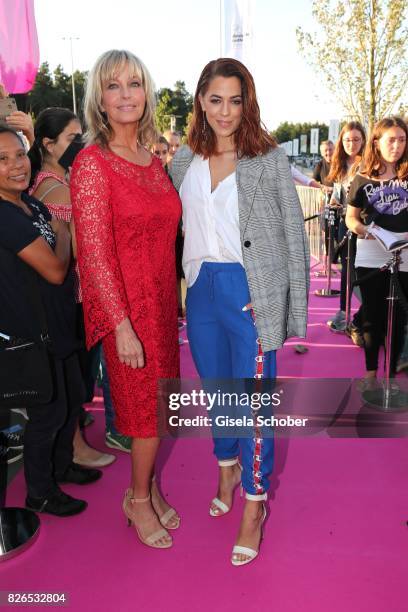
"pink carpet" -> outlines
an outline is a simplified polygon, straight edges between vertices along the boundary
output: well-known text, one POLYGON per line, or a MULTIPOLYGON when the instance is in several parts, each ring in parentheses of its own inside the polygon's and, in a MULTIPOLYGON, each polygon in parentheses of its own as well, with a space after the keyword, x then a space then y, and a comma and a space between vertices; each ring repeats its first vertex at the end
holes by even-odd
MULTIPOLYGON (((278 612, 404 612, 408 606, 408 540, 407 445, 405 439, 354 439, 332 438, 324 436, 277 440, 277 462, 261 554, 253 564, 240 568, 231 567, 229 557, 239 523, 242 501, 237 495, 231 514, 217 520, 208 516, 208 504, 216 490, 217 471, 209 440, 185 439, 176 442, 164 441, 161 454, 163 490, 182 516, 182 527, 174 534, 174 548, 157 552, 141 545, 132 529, 128 529, 121 508, 122 493, 128 484, 129 458, 120 452, 114 464, 106 469, 103 480, 87 487, 65 486, 66 491, 89 501, 88 511, 76 517, 60 519, 44 515, 39 539, 33 547, 20 557, 2 564, 0 571, 1 590, 36 592, 66 592, 69 597, 68 607, 76 611, 124 612, 138 610, 204 611, 271 610, 278 612)), ((359 377, 363 372, 363 352, 344 337, 330 332, 324 322, 337 310, 339 300, 311 297, 306 355, 295 354, 292 339, 278 355, 279 375, 301 377, 359 377)), ((103 414, 100 401, 92 405, 97 422, 88 429, 89 441, 103 448, 103 414)), ((23 478, 21 472, 9 488, 7 505, 22 505, 24 498, 23 478)), ((192 377, 195 373, 187 344, 181 348, 183 376, 192 377)), ((312 290, 325 285, 324 279, 312 279, 312 290)))

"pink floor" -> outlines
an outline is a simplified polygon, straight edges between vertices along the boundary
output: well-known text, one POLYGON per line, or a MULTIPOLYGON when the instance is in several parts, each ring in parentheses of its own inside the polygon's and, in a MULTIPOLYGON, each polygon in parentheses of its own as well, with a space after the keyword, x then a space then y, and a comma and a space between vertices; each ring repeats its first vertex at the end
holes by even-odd
MULTIPOLYGON (((407 485, 408 455, 406 439, 344 439, 322 436, 276 440, 277 463, 261 555, 253 564, 238 569, 230 566, 229 557, 239 523, 242 501, 237 495, 232 513, 220 519, 211 519, 208 514, 208 503, 215 492, 217 472, 209 440, 187 439, 163 443, 161 455, 163 490, 182 515, 182 527, 174 535, 174 548, 158 552, 141 545, 132 530, 128 529, 120 507, 122 494, 128 483, 129 458, 120 452, 115 463, 106 470, 103 480, 87 487, 66 486, 68 492, 89 501, 88 511, 76 517, 60 519, 44 515, 39 540, 25 554, 0 566, 0 590, 35 592, 66 592, 69 596, 69 607, 76 611, 188 610, 221 612, 264 609, 279 612, 402 612, 408 610, 408 489, 407 485)), ((295 354, 292 339, 279 354, 278 369, 281 376, 310 377, 357 377, 363 373, 363 353, 346 338, 329 332, 325 322, 337 310, 338 300, 312 297, 307 341, 309 352, 304 355, 295 354)), ((88 431, 89 441, 102 447, 104 427, 101 402, 92 405, 97 422, 88 431)), ((7 505, 22 505, 25 496, 21 472, 9 488, 7 505)), ((186 343, 182 348, 182 367, 184 377, 196 376, 186 343)), ((325 285, 324 279, 312 279, 312 290, 325 285)))

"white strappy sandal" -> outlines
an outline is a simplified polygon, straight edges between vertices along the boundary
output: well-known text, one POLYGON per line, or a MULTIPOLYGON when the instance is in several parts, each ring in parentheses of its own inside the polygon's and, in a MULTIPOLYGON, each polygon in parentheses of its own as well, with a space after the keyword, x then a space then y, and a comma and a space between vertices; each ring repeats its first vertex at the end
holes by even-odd
MULTIPOLYGON (((224 515, 229 512, 231 508, 229 507, 217 497, 213 498, 211 503, 219 509, 219 512, 215 512, 211 506, 208 514, 213 517, 219 517, 224 515)), ((242 467, 239 462, 238 457, 234 457, 236 458, 225 460, 219 460, 217 464, 221 467, 231 467, 237 464, 242 472, 242 467)), ((237 483, 236 487, 240 484, 241 492, 242 497, 242 484, 238 483, 237 483)))
MULTIPOLYGON (((258 556, 259 552, 259 546, 257 551, 253 549, 245 546, 235 545, 232 550, 231 563, 235 566, 240 566, 245 565, 251 562, 258 556), (242 560, 238 559, 238 555, 245 555, 247 558, 242 560)), ((245 498, 249 500, 261 502, 265 501, 267 498, 267 494, 259 495, 253 495, 246 493, 245 498)), ((260 544, 263 538, 263 525, 265 521, 267 515, 266 508, 264 504, 262 504, 261 534, 260 540, 260 544)))

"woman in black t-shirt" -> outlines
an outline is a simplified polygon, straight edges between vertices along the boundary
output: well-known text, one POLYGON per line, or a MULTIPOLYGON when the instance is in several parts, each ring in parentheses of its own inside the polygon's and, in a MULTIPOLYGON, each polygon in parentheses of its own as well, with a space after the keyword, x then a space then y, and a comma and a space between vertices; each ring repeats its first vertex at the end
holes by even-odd
POLYGON ((72 441, 81 401, 82 381, 76 352, 75 325, 75 307, 72 278, 67 272, 71 256, 69 232, 65 224, 51 217, 47 209, 41 202, 25 194, 30 178, 30 163, 21 139, 13 129, 0 124, 0 332, 6 336, 38 340, 42 330, 40 322, 33 314, 30 307, 32 300, 26 280, 35 273, 38 279, 38 287, 44 308, 51 345, 50 349, 54 374, 54 397, 49 404, 27 408, 28 418, 24 441, 24 467, 28 493, 25 505, 33 510, 63 516, 75 514, 86 508, 86 502, 75 499, 61 491, 57 482, 74 482, 82 484, 98 479, 101 474, 98 470, 87 470, 72 463, 72 441))
MULTIPOLYGON (((356 261, 356 268, 358 279, 364 278, 367 274, 380 268, 390 260, 390 255, 369 232, 369 224, 374 224, 397 234, 408 231, 408 128, 401 118, 386 118, 376 124, 370 139, 364 161, 364 173, 357 174, 350 188, 346 219, 347 226, 358 235, 356 261)), ((366 363, 365 387, 373 386, 377 371, 379 350, 385 339, 388 305, 386 299, 389 289, 390 274, 382 272, 362 282, 361 287, 363 310, 363 328, 366 363)), ((395 374, 397 358, 402 347, 404 326, 406 318, 403 308, 397 301, 391 360, 391 375, 395 374)), ((399 279, 404 294, 408 297, 408 249, 404 249, 401 256, 399 279)))
MULTIPOLYGON (((333 192, 330 203, 331 207, 337 207, 339 215, 337 236, 340 246, 341 272, 340 301, 340 308, 329 325, 330 329, 335 332, 347 332, 346 325, 347 291, 347 256, 348 252, 347 243, 343 241, 347 232, 345 221, 345 205, 348 192, 351 182, 357 171, 365 148, 366 138, 363 126, 358 121, 352 121, 345 124, 340 132, 331 163, 330 170, 327 180, 333 183, 333 192)), ((354 243, 352 238, 351 249, 351 272, 353 275, 354 243)), ((353 323, 356 328, 360 327, 359 316, 355 316, 353 323)))

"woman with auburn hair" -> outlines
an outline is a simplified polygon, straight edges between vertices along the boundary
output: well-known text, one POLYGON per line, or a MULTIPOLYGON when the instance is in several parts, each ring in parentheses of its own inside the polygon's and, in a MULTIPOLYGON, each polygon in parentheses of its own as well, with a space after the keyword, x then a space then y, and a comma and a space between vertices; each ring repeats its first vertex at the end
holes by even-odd
MULTIPOLYGON (((362 388, 374 387, 378 366, 379 347, 384 343, 387 320, 387 297, 389 289, 390 275, 389 271, 371 275, 370 273, 377 271, 389 261, 390 255, 369 232, 370 225, 375 225, 391 231, 397 235, 408 231, 408 128, 404 121, 397 117, 390 117, 380 121, 375 125, 368 144, 364 160, 363 171, 356 175, 350 188, 346 219, 347 226, 357 234, 356 270, 358 279, 363 281, 360 285, 363 309, 363 330, 365 345, 366 373, 362 388)), ((406 316, 399 299, 396 309, 391 362, 391 376, 395 375, 397 359, 404 340, 403 332, 406 316)), ((401 253, 399 280, 403 292, 408 299, 408 249, 403 249, 401 253)))
MULTIPOLYGON (((338 238, 339 245, 345 237, 347 232, 345 221, 345 207, 348 190, 361 162, 366 142, 365 130, 359 121, 350 121, 343 126, 336 144, 327 180, 334 183, 330 205, 338 208, 340 217, 339 221, 338 238)), ((346 332, 347 271, 347 245, 345 241, 340 249, 341 269, 340 308, 329 325, 332 331, 339 332, 346 332)), ((356 316, 353 323, 353 327, 358 330, 361 324, 360 317, 356 316)), ((352 250, 355 251, 355 243, 354 241, 352 250)), ((354 265, 352 260, 349 265, 354 265)), ((351 258, 354 260, 354 253, 351 258)))
MULTIPOLYGON (((192 121, 188 136, 188 147, 183 147, 173 158, 171 174, 182 200, 185 237, 183 264, 188 289, 186 302, 188 335, 194 361, 201 377, 211 379, 274 379, 276 375, 276 351, 289 336, 305 337, 309 272, 309 254, 302 213, 286 155, 264 128, 261 122, 253 78, 245 66, 235 59, 223 58, 208 63, 200 76, 195 95, 192 121)), ((210 516, 221 517, 231 509, 234 490, 241 480, 246 493, 246 502, 238 536, 231 560, 234 566, 249 563, 258 555, 270 476, 273 468, 274 452, 271 430, 255 426, 245 433, 214 438, 214 450, 220 469, 218 491, 210 506, 210 516)))
POLYGON ((81 279, 87 343, 89 347, 102 340, 116 414, 116 427, 121 434, 132 437, 131 462, 131 485, 124 495, 123 508, 129 524, 133 523, 142 543, 155 548, 169 548, 173 541, 167 530, 179 527, 180 518, 161 496, 154 475, 155 461, 159 445, 157 417, 157 380, 179 377, 176 280, 174 246, 181 209, 179 199, 159 160, 148 152, 157 136, 154 124, 154 90, 151 78, 144 64, 130 52, 113 50, 105 53, 98 59, 89 76, 85 99, 85 112, 88 146, 76 157, 71 178, 72 199, 77 239, 77 250, 81 279))

